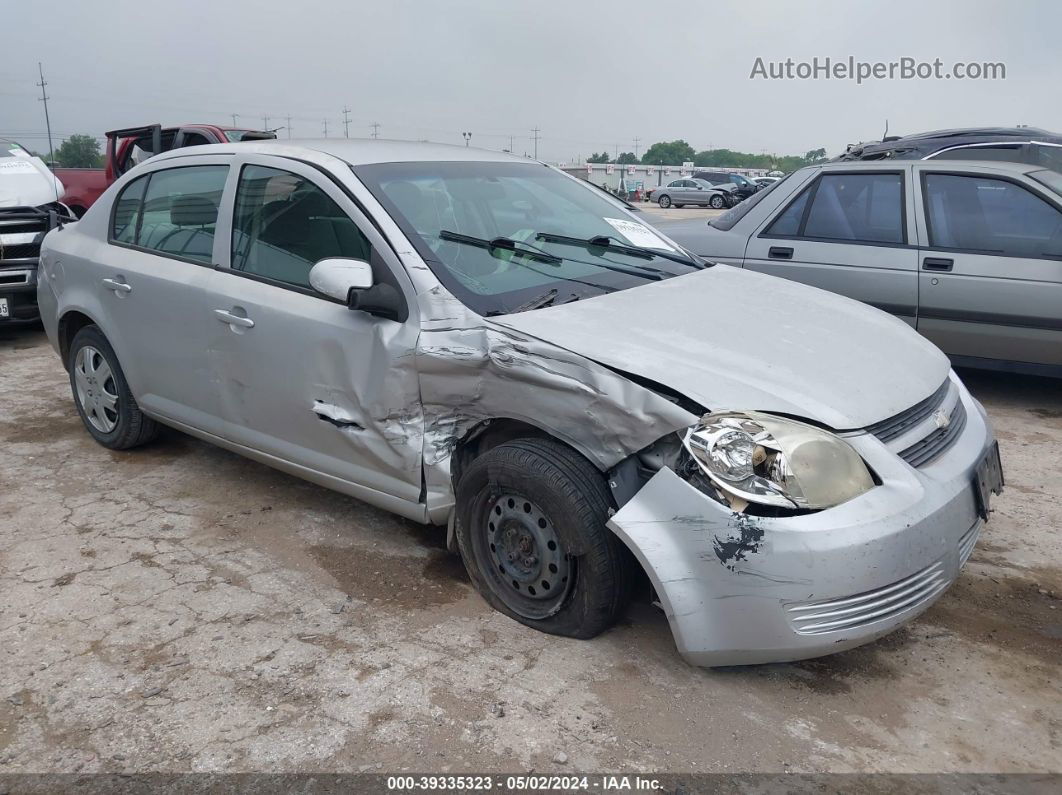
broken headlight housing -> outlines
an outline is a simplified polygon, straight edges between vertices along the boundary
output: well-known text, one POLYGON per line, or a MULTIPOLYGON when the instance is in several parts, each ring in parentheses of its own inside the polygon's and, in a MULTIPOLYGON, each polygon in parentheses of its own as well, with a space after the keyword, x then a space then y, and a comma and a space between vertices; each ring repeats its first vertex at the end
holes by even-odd
POLYGON ((733 507, 747 502, 783 508, 813 510, 833 507, 861 494, 875 485, 872 476, 858 453, 846 442, 834 434, 804 423, 756 412, 720 412, 706 414, 700 422, 687 430, 683 439, 684 446, 698 467, 727 498, 733 507))

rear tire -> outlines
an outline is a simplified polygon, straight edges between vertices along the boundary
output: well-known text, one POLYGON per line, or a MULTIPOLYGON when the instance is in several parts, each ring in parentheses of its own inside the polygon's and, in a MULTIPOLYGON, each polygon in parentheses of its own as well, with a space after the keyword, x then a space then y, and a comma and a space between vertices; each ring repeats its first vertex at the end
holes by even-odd
POLYGON ((149 442, 158 435, 159 425, 141 412, 130 390, 112 347, 97 326, 89 325, 79 330, 71 343, 67 362, 74 403, 86 429, 98 443, 110 449, 121 450, 132 448, 149 442))
POLYGON ((665 194, 658 199, 658 203, 661 208, 666 209, 671 207, 672 203, 670 197, 665 194))
POLYGON ((476 458, 458 482, 456 535, 460 553, 473 583, 491 607, 525 625, 547 633, 583 639, 593 637, 614 624, 630 599, 633 563, 621 542, 605 525, 612 502, 605 479, 586 459, 554 440, 529 438, 507 442, 476 458))

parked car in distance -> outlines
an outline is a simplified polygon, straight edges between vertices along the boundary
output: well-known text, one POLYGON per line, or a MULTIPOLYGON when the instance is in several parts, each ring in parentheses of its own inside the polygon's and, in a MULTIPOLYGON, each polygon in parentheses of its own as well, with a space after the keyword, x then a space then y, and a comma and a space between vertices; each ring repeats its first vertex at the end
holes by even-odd
POLYGON ((739 200, 744 200, 756 193, 761 187, 743 175, 729 172, 700 170, 693 173, 694 178, 703 180, 714 185, 732 185, 735 194, 739 200))
POLYGON ((649 193, 649 201, 655 201, 661 208, 682 207, 686 205, 694 205, 722 209, 732 207, 737 201, 733 191, 727 187, 717 186, 698 179, 686 177, 674 180, 665 186, 654 188, 649 193))
POLYGON ((72 220, 69 209, 56 199, 63 191, 63 187, 43 161, 15 142, 7 139, 0 139, 0 327, 33 323, 39 320, 36 295, 38 262, 40 246, 46 233, 64 219, 72 220))
POLYGON ((844 154, 838 157, 839 161, 920 160, 966 160, 1018 162, 1062 172, 1062 135, 1033 127, 1004 128, 1000 126, 943 130, 909 135, 888 137, 879 142, 866 142, 849 146, 844 154))
POLYGON ((53 171, 66 187, 61 199, 79 218, 116 178, 137 164, 159 153, 185 147, 231 142, 270 139, 277 137, 275 132, 202 124, 190 124, 164 128, 159 123, 145 126, 106 132, 107 143, 104 168, 58 168, 53 171))
POLYGON ((668 225, 668 234, 692 251, 707 258, 809 284, 860 300, 900 317, 946 352, 955 364, 1062 376, 1062 174, 1036 166, 1003 162, 923 161, 901 160, 892 162, 842 162, 804 168, 709 223, 668 225))
POLYGON ((761 189, 769 186, 781 179, 780 177, 764 176, 760 176, 756 177, 752 177, 751 181, 758 185, 761 189))
POLYGON ((615 622, 643 572, 668 616, 680 652, 695 665, 723 665, 796 659, 842 651, 886 634, 926 609, 959 574, 1003 481, 989 420, 936 348, 896 319, 826 291, 698 260, 581 179, 524 158, 463 147, 335 139, 208 146, 163 153, 123 175, 79 221, 48 233, 44 242, 38 293, 48 338, 68 371, 75 406, 90 436, 113 450, 147 443, 162 423, 419 522, 444 525, 476 588, 495 609, 539 631, 591 638, 615 622))

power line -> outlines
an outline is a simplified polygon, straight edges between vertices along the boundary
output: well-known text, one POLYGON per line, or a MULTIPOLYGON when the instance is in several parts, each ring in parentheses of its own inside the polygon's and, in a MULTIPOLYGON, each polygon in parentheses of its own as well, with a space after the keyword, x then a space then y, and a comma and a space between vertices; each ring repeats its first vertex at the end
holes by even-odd
POLYGON ((344 136, 349 139, 350 110, 345 104, 342 113, 343 111, 344 118, 343 122, 344 126, 344 136))
POLYGON ((51 133, 50 120, 47 103, 48 97, 45 91, 47 84, 43 77, 43 71, 40 61, 38 64, 39 69, 40 81, 37 85, 41 88, 41 96, 40 101, 43 101, 46 121, 50 160, 53 164, 55 160, 51 133))

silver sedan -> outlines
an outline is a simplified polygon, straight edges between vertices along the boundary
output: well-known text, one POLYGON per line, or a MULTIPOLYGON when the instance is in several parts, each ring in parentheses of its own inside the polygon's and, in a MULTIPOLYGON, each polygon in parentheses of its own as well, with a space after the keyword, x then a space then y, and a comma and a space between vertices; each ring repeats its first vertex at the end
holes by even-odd
POLYGON ((879 637, 921 613, 957 578, 1003 481, 989 421, 939 351, 903 323, 851 300, 798 284, 700 260, 644 224, 620 202, 556 169, 520 158, 460 147, 377 141, 334 140, 203 146, 160 155, 121 176, 79 221, 50 232, 43 242, 38 297, 47 334, 69 376, 75 406, 92 438, 117 451, 149 443, 164 424, 416 521, 447 526, 447 539, 488 604, 532 629, 579 638, 593 638, 619 619, 643 571, 669 619, 679 651, 694 664, 721 665, 797 659, 840 651, 879 637))
POLYGON ((678 207, 693 205, 722 209, 734 206, 738 200, 733 194, 730 186, 714 185, 703 180, 692 178, 682 178, 671 181, 667 185, 650 190, 649 199, 658 203, 661 208, 678 207))

